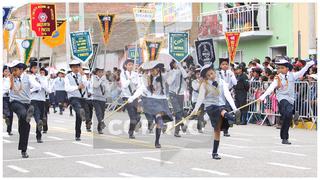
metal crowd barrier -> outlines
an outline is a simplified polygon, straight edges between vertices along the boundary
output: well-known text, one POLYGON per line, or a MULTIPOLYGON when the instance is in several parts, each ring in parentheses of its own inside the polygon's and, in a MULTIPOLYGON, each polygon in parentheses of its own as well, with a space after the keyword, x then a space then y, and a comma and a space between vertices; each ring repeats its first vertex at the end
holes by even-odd
MULTIPOLYGON (((313 123, 311 129, 312 129, 315 124, 317 120, 317 102, 316 104, 317 96, 317 82, 297 81, 295 84, 295 100, 294 109, 299 115, 302 120, 303 125, 304 123, 304 119, 311 119, 313 123)), ((262 119, 261 126, 267 118, 272 120, 273 119, 280 116, 278 106, 278 102, 274 91, 273 93, 266 97, 264 101, 260 103, 255 103, 249 106, 248 111, 250 115, 248 119, 249 123, 252 119, 254 117, 258 119, 262 119)), ((255 100, 261 96, 269 86, 270 86, 271 82, 249 81, 250 87, 247 96, 247 103, 255 100)))

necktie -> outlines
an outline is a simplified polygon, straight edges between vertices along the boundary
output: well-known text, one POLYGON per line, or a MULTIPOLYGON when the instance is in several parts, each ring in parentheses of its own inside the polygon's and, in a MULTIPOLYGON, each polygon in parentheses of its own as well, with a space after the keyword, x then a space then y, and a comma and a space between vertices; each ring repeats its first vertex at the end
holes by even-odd
POLYGON ((214 85, 217 89, 218 85, 217 81, 213 81, 212 83, 213 87, 214 85))

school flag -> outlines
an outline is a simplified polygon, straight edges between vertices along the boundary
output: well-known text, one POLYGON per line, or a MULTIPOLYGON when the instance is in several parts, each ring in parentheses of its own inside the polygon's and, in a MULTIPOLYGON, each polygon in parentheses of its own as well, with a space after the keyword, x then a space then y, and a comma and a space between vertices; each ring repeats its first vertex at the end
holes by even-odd
POLYGON ((89 60, 92 56, 93 54, 93 50, 91 36, 89 31, 80 31, 76 32, 70 32, 70 38, 71 50, 73 58, 74 58, 80 61, 85 62, 89 60))
POLYGON ((230 62, 230 64, 234 64, 234 60, 236 55, 236 49, 237 49, 240 37, 240 32, 226 32, 225 35, 225 37, 228 49, 229 56, 230 62))
POLYGON ((104 43, 105 44, 107 44, 111 35, 114 21, 115 17, 115 15, 113 14, 108 15, 106 14, 97 14, 99 22, 103 37, 104 43))
POLYGON ((11 51, 12 47, 14 43, 15 36, 20 27, 21 23, 21 21, 17 20, 8 20, 6 24, 3 32, 4 48, 8 50, 9 51, 11 51))
POLYGON ((57 30, 53 32, 52 36, 46 37, 42 37, 42 42, 51 48, 53 48, 59 46, 65 43, 66 33, 66 20, 57 20, 57 30))
POLYGON ((30 64, 29 63, 30 57, 33 49, 34 43, 34 39, 17 39, 15 40, 16 42, 16 46, 18 54, 20 59, 23 60, 26 65, 30 64))
POLYGON ((2 11, 3 15, 3 28, 5 28, 5 25, 7 21, 10 17, 12 10, 13 7, 3 7, 3 13, 2 11))
POLYGON ((214 39, 210 38, 208 39, 196 40, 195 43, 196 53, 199 65, 204 66, 204 65, 212 63, 212 65, 215 61, 215 56, 213 40, 214 39))
POLYGON ((126 49, 126 53, 127 59, 134 59, 132 60, 136 59, 136 63, 140 65, 143 63, 143 52, 141 47, 137 47, 137 48, 136 50, 135 46, 131 45, 127 45, 125 49, 126 49))
POLYGON ((155 13, 155 9, 147 8, 133 8, 134 17, 136 24, 138 35, 139 38, 143 37, 148 31, 150 27, 150 24, 153 18, 155 13))
POLYGON ((189 52, 189 34, 184 32, 176 32, 172 33, 169 33, 168 36, 168 41, 169 55, 171 55, 173 59, 174 59, 179 62, 181 62, 188 56, 189 52))
POLYGON ((53 32, 56 31, 57 27, 56 18, 55 5, 53 4, 32 4, 30 5, 31 9, 30 8, 31 16, 31 24, 32 30, 37 34, 35 35, 39 37, 48 36, 52 36, 53 32))
POLYGON ((153 41, 145 40, 145 44, 148 56, 148 61, 152 61, 157 60, 159 54, 162 47, 162 41, 153 41))

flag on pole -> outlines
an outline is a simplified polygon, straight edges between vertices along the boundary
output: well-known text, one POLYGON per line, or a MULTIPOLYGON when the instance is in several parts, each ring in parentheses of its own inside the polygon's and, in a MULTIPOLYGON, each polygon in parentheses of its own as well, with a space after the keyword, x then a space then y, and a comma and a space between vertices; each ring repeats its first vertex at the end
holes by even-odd
POLYGON ((66 20, 57 20, 57 30, 53 32, 52 36, 44 37, 42 37, 42 39, 43 43, 52 48, 59 46, 65 43, 66 33, 66 20))
POLYGON ((236 49, 237 49, 240 37, 240 32, 226 32, 225 35, 225 37, 228 49, 229 56, 230 62, 230 64, 234 64, 234 60, 236 55, 236 49))
POLYGON ((21 23, 21 21, 17 20, 8 20, 6 24, 6 26, 3 32, 4 48, 8 50, 9 51, 11 51, 12 47, 15 37, 16 33, 20 27, 21 23))
POLYGON ((136 24, 138 35, 139 38, 143 37, 148 31, 150 27, 150 24, 153 18, 155 13, 155 9, 147 8, 133 8, 134 17, 136 24))
POLYGON ((30 39, 24 38, 26 39, 16 39, 16 45, 18 53, 20 59, 23 60, 26 65, 30 64, 29 63, 30 57, 33 49, 34 43, 34 39, 30 39))
POLYGON ((115 16, 114 14, 106 15, 108 14, 97 14, 99 22, 103 37, 104 43, 105 44, 107 44, 111 35, 115 16))
POLYGON ((7 21, 10 17, 12 10, 13 7, 3 7, 3 28, 5 28, 5 23, 6 25, 7 21))

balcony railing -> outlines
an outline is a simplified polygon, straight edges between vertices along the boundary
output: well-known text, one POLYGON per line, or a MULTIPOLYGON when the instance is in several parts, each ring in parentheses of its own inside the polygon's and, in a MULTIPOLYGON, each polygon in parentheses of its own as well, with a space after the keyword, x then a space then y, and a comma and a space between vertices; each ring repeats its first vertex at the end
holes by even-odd
POLYGON ((251 5, 246 5, 237 7, 218 10, 214 12, 201 15, 201 22, 199 28, 199 37, 218 36, 223 36, 225 32, 239 32, 266 31, 270 30, 270 17, 269 19, 270 11, 270 4, 255 4, 251 5))

